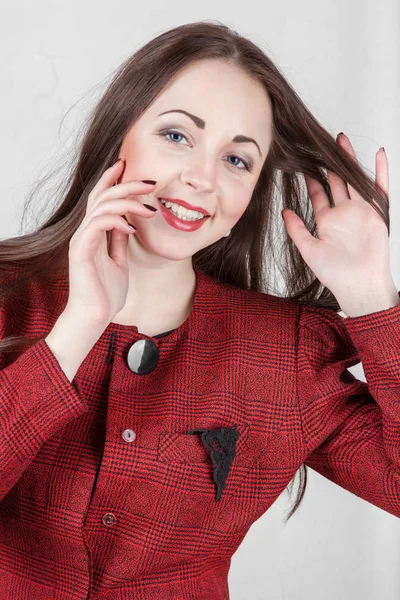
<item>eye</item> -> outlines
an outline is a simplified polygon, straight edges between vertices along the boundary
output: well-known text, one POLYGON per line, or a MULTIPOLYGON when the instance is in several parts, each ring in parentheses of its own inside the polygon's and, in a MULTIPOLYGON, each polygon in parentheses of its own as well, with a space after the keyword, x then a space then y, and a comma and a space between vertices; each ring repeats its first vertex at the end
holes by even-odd
MULTIPOLYGON (((170 130, 164 130, 158 133, 167 143, 178 145, 183 145, 176 141, 170 139, 166 136, 173 135, 183 138, 187 140, 186 136, 185 136, 178 131, 170 130)), ((251 172, 251 165, 245 160, 235 155, 229 155, 229 157, 233 157, 243 163, 244 167, 239 167, 230 163, 228 163, 236 169, 239 170, 251 172)))

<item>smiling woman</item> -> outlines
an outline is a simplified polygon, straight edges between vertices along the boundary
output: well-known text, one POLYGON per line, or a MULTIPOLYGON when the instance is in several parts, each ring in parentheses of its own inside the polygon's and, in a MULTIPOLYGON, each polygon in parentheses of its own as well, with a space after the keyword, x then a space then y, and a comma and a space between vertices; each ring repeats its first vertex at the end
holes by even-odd
MULTIPOLYGON (((137 235, 129 241, 128 254, 131 272, 136 279, 145 255, 143 247, 152 254, 151 261, 164 267, 157 272, 166 282, 174 276, 186 289, 190 288, 192 257, 200 250, 220 241, 236 224, 248 206, 272 138, 272 113, 270 101, 265 89, 241 69, 222 60, 205 59, 191 63, 179 71, 133 124, 124 137, 119 153, 126 161, 126 167, 119 183, 144 176, 157 180, 156 187, 147 200, 162 211, 150 221, 127 215, 127 220, 137 227, 137 235), (185 213, 184 209, 208 213, 210 218, 200 220, 197 212, 185 213), (172 205, 160 206, 159 198, 169 201, 172 205), (206 98, 198 93, 200 89, 207 89, 209 93, 206 98), (234 97, 230 92, 232 87, 237 90, 234 97)), ((144 294, 129 298, 130 311, 137 313, 144 302, 149 305, 151 294, 144 294)), ((177 309, 182 290, 176 289, 176 296, 171 298, 171 308, 177 309)))
MULTIPOLYGON (((270 59, 252 42, 221 23, 199 22, 180 26, 157 35, 121 65, 90 118, 68 181, 50 216, 33 232, 0 242, 0 443, 0 587, 17 597, 54 597, 63 590, 70 600, 84 598, 184 598, 222 600, 229 598, 227 579, 231 558, 249 529, 300 473, 299 493, 289 519, 304 496, 307 465, 357 496, 400 517, 399 434, 400 355, 398 351, 400 305, 380 305, 390 297, 374 296, 376 312, 342 320, 336 296, 316 277, 284 229, 285 245, 275 245, 282 205, 299 214, 312 236, 317 229, 304 178, 314 179, 310 191, 315 211, 339 219, 331 189, 348 189, 362 198, 345 208, 354 216, 335 229, 374 217, 380 244, 389 229, 387 190, 369 177, 344 147, 317 121, 270 59), (273 284, 267 278, 273 257, 285 281, 285 297, 273 296, 273 284), (356 380, 347 369, 361 360, 369 384, 356 380)), ((347 283, 345 266, 334 278, 347 283)))

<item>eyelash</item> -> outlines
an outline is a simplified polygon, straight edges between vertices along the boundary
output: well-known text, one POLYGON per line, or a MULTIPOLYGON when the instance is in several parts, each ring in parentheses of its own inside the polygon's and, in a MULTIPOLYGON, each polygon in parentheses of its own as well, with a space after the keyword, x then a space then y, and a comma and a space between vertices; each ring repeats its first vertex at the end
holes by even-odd
MULTIPOLYGON (((167 129, 169 130, 164 130, 158 133, 163 140, 169 143, 176 145, 181 145, 180 143, 166 138, 167 135, 172 134, 180 135, 187 140, 187 137, 178 131, 167 129)), ((245 166, 243 169, 235 165, 229 164, 234 168, 240 171, 245 171, 252 172, 251 165, 245 160, 235 155, 228 155, 233 156, 243 162, 245 166)))

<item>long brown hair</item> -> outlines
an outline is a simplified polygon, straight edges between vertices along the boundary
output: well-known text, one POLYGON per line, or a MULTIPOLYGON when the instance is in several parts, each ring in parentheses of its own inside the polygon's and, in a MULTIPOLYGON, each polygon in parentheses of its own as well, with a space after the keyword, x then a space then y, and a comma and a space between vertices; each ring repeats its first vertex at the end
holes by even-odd
MULTIPOLYGON (((179 70, 199 59, 218 59, 242 70, 264 86, 271 100, 273 111, 272 143, 247 209, 233 228, 230 234, 193 255, 193 264, 220 281, 242 288, 278 295, 267 275, 271 275, 273 259, 281 274, 285 287, 284 295, 299 303, 341 310, 334 294, 320 283, 303 259, 283 226, 280 214, 282 208, 290 208, 300 216, 310 232, 315 236, 316 224, 302 174, 307 174, 321 183, 327 192, 330 204, 334 206, 327 177, 328 169, 353 186, 369 204, 373 206, 384 220, 390 233, 389 209, 386 195, 353 159, 336 143, 335 138, 320 125, 285 78, 264 52, 251 41, 218 21, 209 20, 181 25, 162 33, 140 48, 120 66, 87 122, 68 178, 55 200, 52 214, 34 232, 0 241, 0 265, 6 276, 0 295, 1 302, 10 295, 21 295, 30 277, 35 276, 45 285, 60 277, 68 276, 68 255, 70 239, 84 218, 89 193, 104 171, 117 160, 122 141, 130 128, 179 70), (282 229, 278 238, 272 225, 278 224, 282 229), (263 270, 264 257, 268 257, 268 270, 263 270), (278 249, 277 239, 283 240, 278 249)), ((16 336, 0 341, 0 352, 12 352, 32 344, 34 340, 16 336)), ((303 464, 299 470, 300 480, 297 498, 285 522, 295 513, 303 497, 307 481, 307 468, 303 464)), ((293 479, 288 486, 292 492, 293 479)))

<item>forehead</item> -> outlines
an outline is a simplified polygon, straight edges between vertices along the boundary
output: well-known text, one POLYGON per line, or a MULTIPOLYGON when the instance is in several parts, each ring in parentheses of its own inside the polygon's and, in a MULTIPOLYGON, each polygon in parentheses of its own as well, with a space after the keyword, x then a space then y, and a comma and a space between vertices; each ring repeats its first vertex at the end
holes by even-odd
MULTIPOLYGON (((260 136, 260 131, 270 132, 272 127, 272 106, 267 92, 263 86, 238 68, 219 60, 202 60, 191 64, 183 69, 174 76, 155 99, 142 116, 148 119, 155 119, 162 112, 177 108, 186 110, 203 119, 206 123, 205 131, 210 131, 211 126, 245 134, 260 136)), ((171 117, 181 117, 176 113, 159 118, 167 119, 171 117)))

